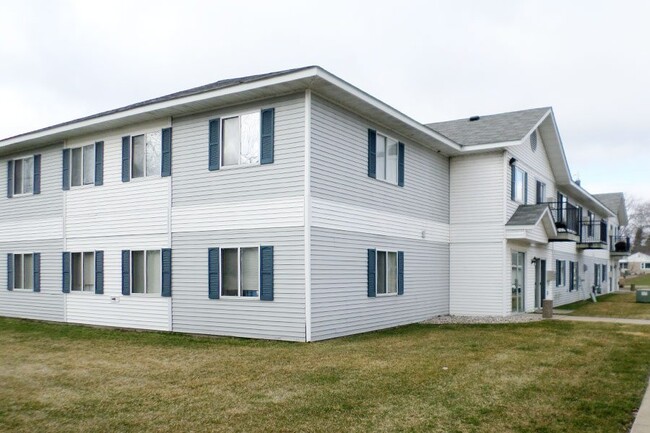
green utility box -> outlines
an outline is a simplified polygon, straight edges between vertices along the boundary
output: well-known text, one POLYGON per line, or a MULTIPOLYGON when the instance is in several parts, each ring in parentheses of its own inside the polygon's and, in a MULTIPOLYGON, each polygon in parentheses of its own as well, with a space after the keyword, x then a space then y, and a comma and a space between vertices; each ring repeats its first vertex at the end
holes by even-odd
POLYGON ((646 289, 638 289, 636 292, 636 302, 639 303, 650 303, 650 290, 646 289))

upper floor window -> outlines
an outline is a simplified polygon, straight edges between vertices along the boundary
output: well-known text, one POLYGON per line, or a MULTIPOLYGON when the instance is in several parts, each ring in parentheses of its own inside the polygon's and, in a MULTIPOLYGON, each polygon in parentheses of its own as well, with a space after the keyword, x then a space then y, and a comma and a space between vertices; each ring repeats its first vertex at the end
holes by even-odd
POLYGON ((395 184, 397 183, 398 167, 398 141, 378 133, 377 133, 376 138, 376 178, 382 180, 395 184))
POLYGON ((93 144, 70 149, 69 156, 70 160, 69 164, 70 168, 70 185, 74 187, 75 186, 94 184, 95 176, 95 145, 93 144))
POLYGON ((232 117, 222 118, 222 166, 229 166, 258 164, 260 161, 260 140, 261 136, 260 125, 261 112, 254 112, 232 117))
POLYGON ((527 193, 528 177, 527 173, 522 169, 518 167, 513 165, 511 172, 512 179, 511 180, 511 199, 518 202, 523 204, 527 204, 527 193))
POLYGON ((546 184, 540 181, 537 181, 536 188, 536 204, 541 204, 546 202, 546 184))
POLYGON ((270 164, 274 162, 275 126, 275 108, 268 108, 257 111, 222 117, 209 120, 209 142, 208 165, 210 171, 220 170, 222 167, 246 165, 270 164))
POLYGON ((404 144, 386 135, 380 133, 369 128, 368 133, 368 176, 374 178, 382 180, 400 186, 404 186, 405 160, 405 148, 404 144))
POLYGON ((594 236, 594 234, 595 216, 593 212, 589 211, 587 212, 588 232, 588 236, 590 237, 594 236))
POLYGON ((131 137, 131 178, 135 178, 151 176, 161 176, 161 157, 162 133, 158 131, 131 137))
POLYGON ((11 190, 12 195, 31 194, 34 192, 34 157, 26 157, 28 158, 16 159, 9 162, 10 166, 10 183, 9 187, 11 190))

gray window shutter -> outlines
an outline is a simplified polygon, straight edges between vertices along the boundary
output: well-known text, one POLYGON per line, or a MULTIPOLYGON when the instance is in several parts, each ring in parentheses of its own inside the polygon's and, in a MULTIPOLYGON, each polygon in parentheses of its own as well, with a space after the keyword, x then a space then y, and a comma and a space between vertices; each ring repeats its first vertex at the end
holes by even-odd
POLYGON ((95 251, 95 294, 104 294, 104 251, 95 251))
POLYGON ((527 204, 528 200, 528 173, 526 172, 524 172, 524 204, 527 204))
POLYGON ((40 253, 33 253, 33 292, 40 292, 40 287, 41 261, 41 257, 40 253))
POLYGON ((274 107, 269 109, 265 109, 261 111, 261 155, 260 164, 269 164, 274 162, 274 107))
POLYGON ((376 178, 376 131, 368 128, 368 176, 372 178, 376 178))
POLYGON ((62 252, 62 293, 70 293, 71 280, 70 271, 71 270, 70 253, 68 252, 62 252))
POLYGON ((405 163, 405 147, 404 143, 400 142, 398 144, 398 186, 403 187, 404 185, 405 163))
POLYGON ((367 278, 367 293, 368 297, 376 297, 376 249, 367 249, 368 255, 367 278))
POLYGON ((172 149, 172 128, 163 128, 162 131, 162 152, 161 175, 162 177, 166 177, 171 176, 172 149))
POLYGON ((511 200, 515 200, 516 193, 515 188, 516 190, 516 181, 515 183, 516 175, 516 170, 514 165, 511 165, 511 200))
POLYGON ((274 297, 274 255, 273 246, 260 246, 260 299, 264 301, 273 301, 274 297))
POLYGON ((130 143, 131 139, 130 136, 123 136, 122 139, 122 182, 130 182, 130 143))
POLYGON ((14 183, 13 168, 14 168, 13 161, 9 160, 11 161, 8 161, 7 170, 7 197, 10 198, 13 196, 14 183))
POLYGON ((63 149, 62 156, 62 190, 70 190, 70 149, 63 149))
POLYGON ((40 194, 41 190, 41 155, 34 155, 33 164, 33 194, 40 194))
POLYGON ((556 287, 559 287, 561 283, 561 276, 560 269, 561 263, 560 265, 560 260, 556 260, 556 287))
POLYGON ((122 295, 126 296, 130 295, 130 250, 122 250, 122 295))
POLYGON ((7 255, 7 290, 11 291, 12 289, 13 291, 14 281, 14 255, 10 253, 8 254, 7 255))
POLYGON ((208 251, 208 293, 209 299, 219 299, 220 293, 219 253, 219 248, 210 248, 208 251))
POLYGON ((104 141, 99 141, 95 143, 95 186, 99 186, 103 185, 103 177, 104 155, 104 141))
POLYGON ((574 262, 570 261, 569 264, 570 265, 569 276, 570 280, 569 285, 569 291, 572 291, 574 288, 574 262))
POLYGON ((166 297, 172 297, 172 250, 168 248, 161 249, 162 265, 162 273, 161 292, 161 296, 166 297))
POLYGON ((398 295, 403 295, 404 293, 404 252, 399 250, 398 255, 398 271, 397 276, 398 280, 397 283, 398 295))
POLYGON ((219 170, 220 166, 220 118, 209 120, 209 171, 219 170))

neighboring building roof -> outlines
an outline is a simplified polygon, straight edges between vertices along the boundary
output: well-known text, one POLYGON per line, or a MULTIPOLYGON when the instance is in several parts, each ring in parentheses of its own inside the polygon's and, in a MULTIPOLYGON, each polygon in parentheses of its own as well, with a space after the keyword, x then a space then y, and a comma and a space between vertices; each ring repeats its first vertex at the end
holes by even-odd
POLYGON ((526 137, 540 122, 552 108, 544 107, 519 111, 474 117, 442 122, 426 124, 426 126, 443 135, 463 146, 473 146, 487 144, 520 141, 526 137), (477 120, 469 120, 478 118, 477 120))
POLYGON ((619 219, 619 223, 622 225, 626 225, 628 221, 628 217, 626 208, 625 201, 624 193, 620 192, 614 193, 594 194, 594 197, 598 200, 609 209, 617 215, 619 219))
POLYGON ((629 256, 625 259, 621 260, 621 262, 650 262, 650 255, 649 255, 642 253, 638 252, 629 256))
POLYGON ((536 205, 520 205, 510 219, 506 224, 510 226, 529 226, 536 225, 544 214, 544 212, 548 210, 548 205, 544 204, 540 204, 536 205))

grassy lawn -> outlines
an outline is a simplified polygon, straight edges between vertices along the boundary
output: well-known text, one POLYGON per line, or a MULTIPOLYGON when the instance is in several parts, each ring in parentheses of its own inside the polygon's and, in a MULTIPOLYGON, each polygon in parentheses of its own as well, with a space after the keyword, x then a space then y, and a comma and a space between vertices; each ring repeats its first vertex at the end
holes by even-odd
POLYGON ((304 344, 113 330, 0 318, 0 432, 371 432, 627 432, 643 394, 649 371, 650 327, 552 321, 505 325, 413 325, 386 331, 310 344, 304 344))
POLYGON ((574 303, 558 307, 560 309, 574 310, 570 315, 580 316, 612 317, 638 319, 650 319, 650 303, 636 303, 636 293, 612 293, 597 297, 598 302, 594 303, 590 300, 581 301, 574 303))
POLYGON ((650 287, 650 274, 645 274, 647 275, 642 275, 634 277, 630 277, 625 279, 624 282, 625 287, 630 288, 628 287, 632 284, 636 284, 638 286, 646 286, 650 287))

